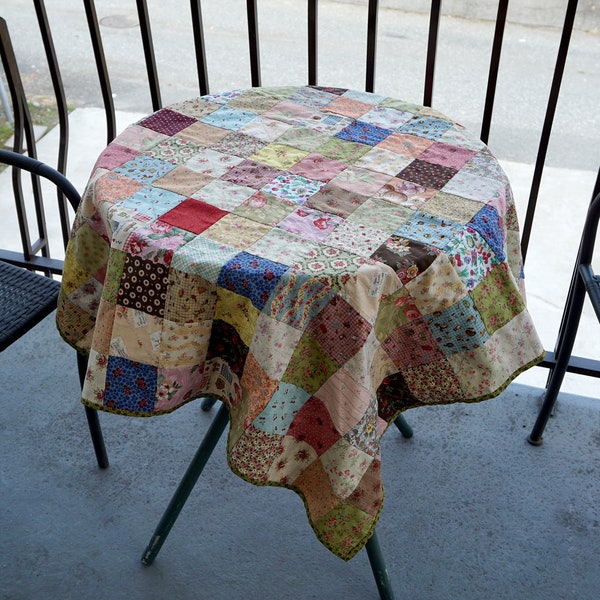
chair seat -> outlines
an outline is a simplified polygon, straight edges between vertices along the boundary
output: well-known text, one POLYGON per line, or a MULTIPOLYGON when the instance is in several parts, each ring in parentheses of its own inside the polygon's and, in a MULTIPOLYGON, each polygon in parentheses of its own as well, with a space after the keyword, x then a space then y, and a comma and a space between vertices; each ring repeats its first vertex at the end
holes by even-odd
POLYGON ((51 313, 56 307, 60 286, 60 282, 16 266, 0 261, 0 351, 4 350, 21 336, 51 313))

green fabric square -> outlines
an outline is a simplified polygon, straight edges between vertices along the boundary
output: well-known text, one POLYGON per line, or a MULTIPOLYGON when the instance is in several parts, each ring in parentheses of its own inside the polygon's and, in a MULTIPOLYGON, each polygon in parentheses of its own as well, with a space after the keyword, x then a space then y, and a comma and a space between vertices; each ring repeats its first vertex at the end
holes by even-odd
POLYGON ((286 383, 290 383, 312 394, 316 392, 340 367, 326 352, 317 340, 305 333, 300 340, 289 363, 288 367, 281 379, 286 383))
POLYGON ((319 147, 317 151, 324 156, 338 161, 352 164, 366 154, 372 148, 367 145, 341 139, 336 137, 332 137, 324 144, 319 147))
POLYGON ((497 265, 489 272, 488 277, 473 289, 471 293, 474 305, 480 313, 487 330, 491 334, 505 325, 524 310, 525 306, 515 282, 506 265, 502 263, 497 265))

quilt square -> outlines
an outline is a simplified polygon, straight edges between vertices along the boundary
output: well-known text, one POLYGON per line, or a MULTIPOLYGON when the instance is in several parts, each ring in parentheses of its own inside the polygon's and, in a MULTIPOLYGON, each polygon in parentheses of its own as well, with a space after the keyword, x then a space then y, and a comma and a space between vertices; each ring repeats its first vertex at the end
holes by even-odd
POLYGON ((350 166, 330 181, 332 184, 352 192, 366 196, 374 196, 391 178, 390 176, 354 166, 350 166))
POLYGON ((293 202, 296 204, 303 204, 306 202, 324 186, 324 182, 308 179, 300 175, 295 175, 291 173, 282 173, 263 187, 261 191, 267 194, 271 194, 279 198, 293 202))
POLYGON ((163 177, 154 181, 152 185, 175 193, 187 197, 191 196, 203 187, 212 181, 213 178, 205 174, 200 173, 188 168, 187 166, 179 166, 168 173, 163 177))
POLYGON ((449 220, 418 211, 416 211, 411 218, 402 225, 396 233, 397 235, 432 246, 440 248, 445 248, 463 227, 462 225, 449 220))
POLYGON ((298 387, 281 381, 277 389, 267 405, 260 414, 254 419, 253 424, 257 429, 270 433, 283 436, 287 434, 289 428, 298 413, 310 397, 310 394, 298 387))
POLYGON ((227 212, 199 200, 188 198, 182 202, 177 206, 161 216, 161 220, 174 226, 197 234, 201 233, 228 214, 227 212))
POLYGON ((475 155, 475 151, 445 143, 437 141, 433 144, 422 153, 419 158, 427 162, 441 165, 459 170, 475 155))
POLYGON ((262 310, 281 276, 288 268, 287 266, 246 252, 241 252, 224 265, 216 284, 241 296, 249 298, 257 309, 262 310))
POLYGON ((275 226, 298 207, 296 204, 288 200, 282 199, 275 196, 258 191, 231 212, 237 215, 268 225, 275 226))
POLYGON ((349 221, 362 224, 391 234, 395 231, 407 220, 413 215, 413 210, 407 207, 392 204, 381 198, 369 198, 348 217, 349 221))
POLYGON ((377 146, 373 148, 365 155, 355 162, 356 167, 370 170, 385 174, 391 177, 396 175, 400 171, 409 165, 412 160, 411 158, 401 155, 395 153, 377 146))
MULTIPOLYGON (((239 157, 246 158, 261 150, 268 142, 252 136, 245 133, 240 130, 230 133, 219 141, 211 146, 213 150, 217 151, 221 153, 239 157)), ((254 123, 251 120, 249 124, 254 123)))
POLYGON ((346 217, 351 214, 367 200, 369 197, 337 186, 334 183, 330 182, 323 187, 306 202, 306 206, 342 217, 346 217))
POLYGON ((230 168, 222 177, 223 179, 242 186, 246 186, 257 190, 260 189, 279 174, 279 170, 271 166, 250 160, 244 160, 244 161, 230 168))
POLYGON ((438 190, 442 188, 458 171, 454 168, 428 162, 419 158, 413 160, 409 165, 397 174, 397 177, 407 181, 411 181, 422 186, 438 190))
POLYGON ((478 232, 491 248, 499 261, 503 262, 506 256, 504 250, 506 242, 506 229, 503 220, 496 210, 493 206, 485 205, 473 217, 468 224, 469 228, 478 232))
POLYGON ((195 193, 192 197, 225 211, 231 212, 256 192, 253 188, 237 185, 228 181, 220 179, 213 179, 212 181, 195 193))
POLYGON ((280 380, 288 365, 295 348, 301 336, 301 331, 262 312, 258 317, 253 338, 249 349, 266 374, 272 379, 280 380))
POLYGON ((117 297, 117 303, 127 308, 131 308, 152 315, 160 317, 164 315, 165 300, 168 288, 168 267, 127 253, 125 258, 122 276, 117 297))
POLYGON ((109 356, 106 374, 106 381, 103 402, 105 406, 132 414, 137 413, 153 413, 155 400, 153 395, 157 380, 157 367, 136 362, 117 356, 109 356))
POLYGON ((396 110, 388 107, 374 106, 370 111, 360 117, 361 121, 380 127, 387 130, 395 130, 402 125, 411 119, 414 115, 409 112, 396 110))
POLYGON ((232 373, 241 378, 248 353, 248 348, 243 341, 234 327, 225 322, 215 319, 213 322, 206 360, 209 361, 216 359, 220 359, 228 365, 232 373))
POLYGON ((326 213, 304 206, 297 209, 279 223, 279 227, 285 230, 299 235, 303 238, 318 242, 326 238, 329 234, 341 221, 340 217, 326 213))
MULTIPOLYGON (((283 122, 261 116, 259 116, 238 130, 240 134, 244 134, 261 141, 265 145, 277 139, 291 129, 291 125, 283 122)), ((249 155, 260 150, 259 146, 253 151, 249 155)))
POLYGON ((373 124, 360 121, 354 121, 335 135, 344 140, 365 144, 373 147, 382 141, 392 133, 392 130, 386 129, 373 124))
POLYGON ((427 315, 425 319, 439 347, 446 356, 460 352, 465 352, 482 346, 489 339, 489 334, 483 322, 479 313, 474 306, 471 296, 467 295, 463 299, 444 310, 427 315))
POLYGON ((170 283, 166 298, 165 311, 165 319, 177 323, 195 322, 196 323, 210 321, 214 316, 217 297, 215 285, 202 277, 188 272, 172 269, 170 273, 170 283))
POLYGON ((216 283, 223 264, 239 253, 239 249, 230 246, 224 243, 217 242, 202 236, 197 236, 193 240, 177 250, 174 255, 171 265, 172 268, 197 275, 212 283, 216 283))
POLYGON ((334 136, 330 138, 323 144, 317 148, 317 152, 322 155, 337 161, 350 164, 355 162, 370 150, 370 146, 368 145, 342 139, 334 136))
POLYGON ((312 152, 325 143, 329 137, 326 133, 318 131, 318 130, 312 127, 294 127, 296 128, 291 128, 278 138, 279 143, 284 144, 312 152))
POLYGON ((177 167, 175 164, 158 159, 145 155, 141 155, 136 158, 130 160, 114 170, 113 173, 121 174, 141 182, 145 184, 149 184, 165 175, 170 171, 177 167))
POLYGON ((204 231, 203 235, 216 241, 243 249, 248 247, 269 232, 271 228, 267 226, 234 214, 229 213, 209 228, 204 231))
POLYGON ((403 372, 404 379, 410 392, 418 401, 420 405, 443 403, 448 404, 464 398, 464 392, 451 364, 445 359, 438 361, 419 365, 409 368, 403 372))
POLYGON ((201 120, 201 122, 228 130, 236 131, 252 120, 256 117, 256 113, 231 108, 227 106, 223 106, 217 110, 205 116, 201 120))
POLYGON ((377 145, 379 148, 391 151, 400 155, 412 158, 416 158, 420 156, 424 150, 433 144, 433 141, 413 135, 398 132, 394 132, 377 145))
POLYGON ((371 256, 384 241, 388 238, 388 234, 381 231, 362 224, 349 221, 344 221, 334 229, 334 231, 325 239, 328 245, 343 249, 350 253, 367 258, 371 256))
POLYGON ((335 99, 321 109, 324 112, 330 112, 355 119, 359 119, 364 114, 373 108, 373 105, 362 101, 353 99, 346 96, 342 96, 335 99))
POLYGON ((317 153, 311 153, 289 169, 291 173, 304 176, 308 179, 327 182, 343 171, 347 166, 347 164, 325 157, 317 153))
POLYGON ((287 170, 304 158, 309 152, 283 144, 273 142, 252 155, 251 158, 256 161, 273 167, 279 171, 287 170))
POLYGON ((196 143, 177 137, 172 137, 154 146, 145 152, 148 156, 178 165, 185 163, 197 153, 201 147, 196 143))
POLYGON ((218 178, 227 172, 230 168, 239 164, 243 161, 243 158, 224 153, 211 149, 206 149, 201 153, 197 154, 186 163, 187 168, 194 171, 213 178, 218 178))
POLYGON ((482 320, 490 334, 494 332, 507 324, 524 310, 525 306, 514 280, 506 264, 502 263, 493 267, 490 271, 487 278, 474 288, 471 292, 474 305, 481 315, 482 320), (500 290, 502 293, 493 293, 494 290, 500 290))
POLYGON ((451 128, 453 124, 451 122, 438 118, 426 116, 415 116, 415 117, 400 127, 398 131, 402 133, 414 135, 418 137, 423 137, 432 140, 438 140, 445 132, 451 128))
POLYGON ((192 142, 200 146, 207 148, 219 142, 229 134, 230 131, 200 122, 196 122, 178 133, 178 137, 192 142))
POLYGON ((297 329, 302 331, 313 316, 317 314, 329 301, 333 295, 329 287, 312 276, 292 267, 279 280, 268 306, 263 311, 269 313, 272 318, 285 323, 297 329))
POLYGON ((287 434, 297 440, 308 444, 316 453, 319 456, 323 454, 342 437, 336 428, 327 409, 320 399, 312 397, 304 403, 288 430, 287 434))
POLYGON ((148 129, 170 136, 174 135, 197 121, 195 118, 174 111, 167 108, 163 108, 152 115, 140 121, 139 124, 148 129))
POLYGON ((412 280, 428 269, 438 255, 439 251, 426 244, 397 235, 392 235, 373 253, 372 258, 381 262, 387 265, 395 271, 399 279, 405 284, 412 280))
POLYGON ((115 140, 114 142, 103 151, 97 160, 92 170, 93 173, 96 169, 104 168, 102 169, 112 170, 121 165, 134 158, 138 155, 138 151, 128 147, 118 144, 115 140))
POLYGON ((414 211, 420 208, 426 202, 436 194, 436 190, 416 183, 399 178, 390 178, 375 195, 375 197, 399 206, 405 207, 414 211))
POLYGON ((427 323, 424 318, 417 318, 395 329, 388 338, 383 341, 381 345, 397 368, 402 371, 412 367, 438 361, 444 358, 444 353, 440 349, 434 336, 431 332, 427 323))
POLYGON ((170 106, 171 109, 181 114, 198 119, 220 108, 220 105, 201 97, 196 97, 176 103, 170 106))
POLYGON ((305 331, 320 343, 325 352, 339 364, 342 365, 352 358, 360 350, 371 330, 371 325, 347 302, 339 296, 334 296, 326 306, 311 320, 305 331))
POLYGON ((144 186, 129 197, 123 200, 118 206, 117 211, 126 210, 132 210, 139 214, 138 219, 148 221, 158 218, 167 211, 178 205, 186 197, 179 194, 152 186, 144 186), (140 215, 146 216, 144 219, 140 215))
POLYGON ((300 235, 292 233, 280 228, 273 228, 248 248, 248 251, 269 259, 286 265, 291 266, 301 263, 306 256, 312 251, 316 251, 317 245, 315 243, 308 241, 300 235))

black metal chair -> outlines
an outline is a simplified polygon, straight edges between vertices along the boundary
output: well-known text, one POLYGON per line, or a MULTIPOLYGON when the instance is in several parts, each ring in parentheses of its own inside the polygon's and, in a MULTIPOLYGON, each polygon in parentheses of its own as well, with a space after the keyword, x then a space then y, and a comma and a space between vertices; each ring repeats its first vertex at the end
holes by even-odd
POLYGON ((533 428, 527 439, 533 445, 539 446, 543 443, 543 433, 554 406, 568 366, 577 333, 586 294, 587 293, 600 323, 600 275, 595 274, 591 265, 600 216, 600 192, 593 199, 588 210, 583 230, 580 246, 574 268, 572 283, 567 299, 564 310, 555 353, 556 363, 549 376, 543 403, 533 428))
MULTIPOLYGON (((39 261, 37 268, 47 271, 47 276, 26 268, 23 262, 15 259, 15 265, 0 259, 0 352, 26 334, 42 320, 55 310, 60 288, 60 282, 54 279, 48 271, 48 261, 39 261)), ((6 150, 0 150, 0 162, 31 173, 33 177, 42 177, 54 183, 62 192, 68 200, 75 211, 80 201, 79 193, 65 177, 53 168, 33 158, 6 150)), ((108 460, 100 424, 96 410, 84 407, 99 468, 107 468, 108 460)), ((82 384, 87 366, 87 359, 78 353, 77 358, 79 377, 82 384)), ((54 259, 48 259, 53 262, 52 273, 60 272, 61 262, 54 259)), ((35 257, 33 257, 29 269, 36 269, 35 257)))

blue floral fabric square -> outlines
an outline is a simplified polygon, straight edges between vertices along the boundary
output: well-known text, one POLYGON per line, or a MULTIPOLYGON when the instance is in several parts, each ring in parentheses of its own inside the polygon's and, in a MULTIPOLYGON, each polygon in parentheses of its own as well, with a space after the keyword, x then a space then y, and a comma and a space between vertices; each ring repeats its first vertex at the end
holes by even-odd
POLYGON ((217 285, 245 297, 249 298, 257 309, 261 310, 268 300, 280 277, 290 267, 242 251, 226 263, 219 274, 217 285))
POLYGON ((452 127, 452 123, 442 119, 424 116, 417 116, 398 128, 399 133, 409 134, 428 139, 435 140, 439 139, 444 133, 452 127))
POLYGON ((391 130, 385 129, 372 124, 361 121, 355 121, 340 131, 336 136, 347 141, 357 142, 372 146, 376 145, 388 137, 392 132, 391 130))
POLYGON ((104 399, 104 404, 111 409, 120 410, 135 413, 152 413, 154 408, 155 394, 157 383, 157 367, 150 365, 136 362, 117 356, 109 356, 107 368, 104 399))
POLYGON ((414 215, 399 228, 394 234, 415 241, 439 248, 443 248, 462 230, 464 226, 448 220, 426 213, 416 211, 414 215))
POLYGON ((489 205, 485 205, 472 219, 468 224, 468 227, 476 231, 483 237, 494 252, 499 261, 505 261, 504 244, 505 239, 504 234, 504 228, 502 220, 496 209, 489 205))

